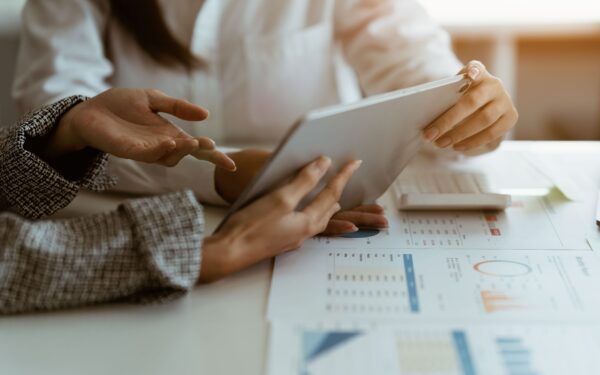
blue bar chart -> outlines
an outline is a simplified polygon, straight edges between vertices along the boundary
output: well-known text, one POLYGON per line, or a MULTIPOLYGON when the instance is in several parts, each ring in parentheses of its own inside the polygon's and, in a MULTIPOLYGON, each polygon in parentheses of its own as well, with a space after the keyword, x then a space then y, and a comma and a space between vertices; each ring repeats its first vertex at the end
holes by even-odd
POLYGON ((575 374, 590 375, 597 373, 593 369, 600 368, 600 326, 553 326, 518 324, 498 324, 492 327, 481 325, 453 325, 448 323, 375 325, 360 323, 340 323, 314 322, 312 326, 302 323, 295 327, 285 324, 274 324, 270 342, 271 352, 268 375, 328 375, 335 373, 350 375, 379 374, 388 375, 555 375, 575 374))
POLYGON ((503 364, 506 370, 506 375, 542 375, 534 369, 532 362, 532 353, 530 349, 524 345, 522 338, 518 337, 499 337, 495 340, 498 348, 498 352, 501 358, 503 364))

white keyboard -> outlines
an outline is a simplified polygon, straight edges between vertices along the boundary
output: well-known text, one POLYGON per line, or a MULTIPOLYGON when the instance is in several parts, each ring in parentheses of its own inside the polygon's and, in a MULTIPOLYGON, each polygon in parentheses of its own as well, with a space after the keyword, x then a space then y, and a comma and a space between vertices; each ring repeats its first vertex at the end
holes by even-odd
POLYGON ((398 210, 462 210, 485 209, 505 209, 511 205, 511 196, 494 192, 484 174, 477 173, 437 171, 433 172, 413 173, 402 175, 395 181, 391 188, 398 210))

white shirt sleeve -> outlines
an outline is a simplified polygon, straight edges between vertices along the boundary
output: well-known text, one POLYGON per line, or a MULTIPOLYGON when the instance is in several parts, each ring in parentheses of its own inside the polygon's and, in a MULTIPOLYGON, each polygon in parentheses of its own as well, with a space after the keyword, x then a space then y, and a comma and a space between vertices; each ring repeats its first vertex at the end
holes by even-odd
POLYGON ((86 0, 28 0, 22 14, 22 26, 16 74, 12 93, 22 113, 72 95, 94 96, 110 88, 105 79, 112 74, 113 66, 105 56, 104 43, 102 39, 109 13, 109 4, 103 0, 96 1, 86 0))
POLYGON ((356 73, 362 89, 367 96, 410 86, 457 74, 462 65, 452 51, 449 35, 435 23, 415 0, 345 0, 336 2, 335 19, 336 37, 341 43, 347 61, 356 73))
MULTIPOLYGON (((415 0, 343 0, 337 2, 335 18, 336 36, 341 42, 345 58, 356 73, 363 91, 367 96, 412 86, 457 74, 463 66, 453 52, 449 35, 430 18, 422 6, 415 0)), ((478 155, 492 151, 498 147, 499 141, 464 154, 451 150, 443 150, 428 144, 423 148, 425 153, 445 158, 455 158, 478 155)))
POLYGON ((116 191, 144 195, 153 195, 187 189, 193 191, 199 201, 203 203, 224 206, 229 205, 218 193, 215 188, 214 177, 215 166, 211 163, 188 156, 182 159, 176 167, 166 167, 158 165, 142 163, 110 156, 109 161, 109 172, 118 178, 118 182, 111 190, 116 191))

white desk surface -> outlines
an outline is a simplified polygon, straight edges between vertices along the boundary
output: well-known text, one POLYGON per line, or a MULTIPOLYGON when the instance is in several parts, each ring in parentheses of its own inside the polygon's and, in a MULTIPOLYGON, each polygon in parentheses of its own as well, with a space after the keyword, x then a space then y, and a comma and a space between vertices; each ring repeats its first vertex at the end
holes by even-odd
MULTIPOLYGON (((260 374, 264 372, 268 326, 264 317, 273 262, 267 261, 212 285, 199 287, 180 300, 157 306, 144 306, 117 304, 46 313, 0 318, 0 373, 14 375, 127 374, 131 375, 176 374, 260 374)), ((574 168, 592 168, 590 163, 582 163, 581 158, 600 161, 600 142, 505 142, 501 150, 490 159, 490 164, 504 153, 527 150, 544 155, 548 153, 559 154, 565 160, 573 159, 574 168)), ((82 193, 59 217, 109 210, 126 197, 82 193)), ((209 231, 215 226, 224 210, 207 207, 206 212, 209 231)), ((592 175, 600 181, 600 163, 596 163, 592 175)))

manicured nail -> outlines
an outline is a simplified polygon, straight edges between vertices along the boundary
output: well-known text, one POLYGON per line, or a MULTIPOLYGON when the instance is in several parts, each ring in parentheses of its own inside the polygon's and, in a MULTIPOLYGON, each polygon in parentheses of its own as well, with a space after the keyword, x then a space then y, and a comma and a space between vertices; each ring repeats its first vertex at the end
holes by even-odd
POLYGON ((331 163, 331 159, 328 157, 320 157, 316 162, 314 166, 316 168, 317 172, 321 174, 325 174, 329 167, 331 163))
POLYGON ((434 127, 435 128, 430 128, 425 130, 423 134, 426 140, 431 141, 435 140, 439 135, 439 131, 438 129, 434 127))
POLYGON ((452 143, 452 141, 450 137, 443 137, 436 141, 436 145, 441 148, 444 148, 448 146, 452 143))
POLYGON ((474 80, 478 77, 480 73, 480 69, 478 67, 474 66, 470 68, 468 72, 469 76, 472 80, 474 80))
POLYGON ((348 226, 348 233, 357 232, 359 229, 356 225, 352 224, 353 225, 348 226))

